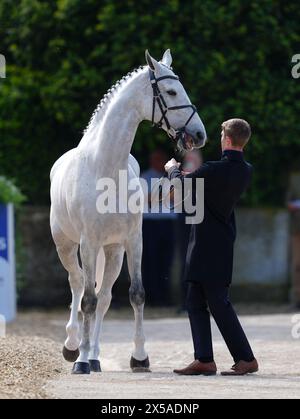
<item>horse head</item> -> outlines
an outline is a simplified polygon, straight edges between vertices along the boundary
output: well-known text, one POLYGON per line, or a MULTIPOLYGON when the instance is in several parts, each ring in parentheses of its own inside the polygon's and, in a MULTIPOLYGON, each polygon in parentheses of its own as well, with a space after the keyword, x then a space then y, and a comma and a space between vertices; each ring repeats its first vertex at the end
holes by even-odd
POLYGON ((191 102, 179 78, 173 71, 171 66, 172 62, 172 57, 169 49, 165 51, 160 63, 151 57, 147 49, 145 54, 148 67, 149 79, 152 87, 153 99, 151 105, 148 110, 148 115, 147 119, 151 120, 154 126, 164 129, 168 134, 176 143, 178 148, 188 150, 195 148, 200 148, 204 146, 207 138, 205 128, 196 108, 191 102))

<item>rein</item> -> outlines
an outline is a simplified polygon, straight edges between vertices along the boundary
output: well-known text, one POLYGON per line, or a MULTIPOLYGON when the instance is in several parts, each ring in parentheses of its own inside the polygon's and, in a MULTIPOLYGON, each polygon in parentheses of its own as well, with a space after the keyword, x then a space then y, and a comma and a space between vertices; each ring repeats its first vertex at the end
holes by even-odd
POLYGON ((152 194, 158 194, 158 199, 154 200, 153 201, 151 197, 151 202, 156 203, 154 204, 160 203, 164 204, 167 209, 171 210, 171 211, 175 209, 183 203, 189 198, 190 193, 179 202, 176 204, 172 206, 168 206, 166 203, 166 199, 171 196, 175 189, 173 184, 172 187, 171 186, 169 193, 168 192, 164 198, 163 193, 163 181, 167 179, 166 176, 162 176, 153 186, 151 190, 151 196, 152 198, 152 194))

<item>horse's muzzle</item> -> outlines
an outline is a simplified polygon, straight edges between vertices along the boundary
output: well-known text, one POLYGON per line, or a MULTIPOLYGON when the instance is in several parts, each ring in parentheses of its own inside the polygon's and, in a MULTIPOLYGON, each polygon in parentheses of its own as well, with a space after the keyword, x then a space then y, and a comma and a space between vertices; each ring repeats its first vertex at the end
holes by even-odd
POLYGON ((195 134, 197 135, 193 135, 189 133, 185 130, 179 130, 177 134, 176 139, 177 143, 177 147, 186 151, 191 151, 194 149, 198 149, 204 147, 204 146, 206 142, 206 135, 200 131, 195 134))

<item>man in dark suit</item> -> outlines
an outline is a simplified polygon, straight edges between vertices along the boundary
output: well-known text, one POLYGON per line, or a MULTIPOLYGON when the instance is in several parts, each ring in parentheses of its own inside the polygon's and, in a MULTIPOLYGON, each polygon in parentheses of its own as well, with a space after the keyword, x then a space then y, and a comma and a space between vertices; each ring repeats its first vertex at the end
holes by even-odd
POLYGON ((222 123, 222 134, 221 143, 223 155, 220 161, 207 162, 199 169, 185 176, 179 169, 179 165, 175 159, 170 160, 165 166, 169 179, 204 178, 204 219, 202 223, 192 225, 189 245, 187 253, 185 277, 189 284, 187 300, 187 307, 190 321, 195 353, 195 361, 186 368, 173 372, 183 375, 215 375, 218 370, 214 361, 209 309, 219 329, 234 360, 234 365, 230 371, 223 372, 222 375, 242 375, 258 372, 258 365, 245 334, 234 310, 229 300, 229 288, 232 279, 233 257, 234 242, 236 237, 236 228, 234 212, 234 208, 242 194, 250 183, 252 172, 252 166, 244 160, 243 149, 250 139, 251 133, 250 125, 246 121, 239 119, 232 119, 222 123))

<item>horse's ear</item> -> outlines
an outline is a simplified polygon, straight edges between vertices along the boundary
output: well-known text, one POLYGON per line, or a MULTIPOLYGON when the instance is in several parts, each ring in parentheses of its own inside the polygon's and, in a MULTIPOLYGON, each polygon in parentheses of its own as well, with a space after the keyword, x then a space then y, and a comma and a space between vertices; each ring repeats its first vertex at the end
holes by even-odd
POLYGON ((147 51, 146 49, 145 54, 146 61, 150 69, 154 72, 159 69, 159 63, 150 55, 148 49, 147 51))
POLYGON ((172 61, 172 56, 170 50, 171 49, 167 49, 163 55, 161 62, 168 67, 171 67, 172 61))

